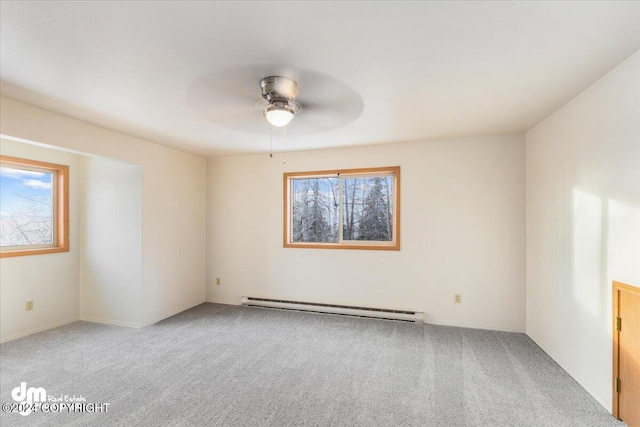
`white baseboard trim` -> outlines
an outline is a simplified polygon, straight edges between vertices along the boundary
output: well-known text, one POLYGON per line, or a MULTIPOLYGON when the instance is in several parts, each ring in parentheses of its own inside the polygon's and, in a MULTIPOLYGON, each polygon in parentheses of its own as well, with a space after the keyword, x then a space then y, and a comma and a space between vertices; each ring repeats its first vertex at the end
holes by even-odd
POLYGON ((125 322, 108 319, 97 318, 82 316, 78 320, 83 321, 94 323, 110 325, 117 326, 133 328, 138 328, 142 327, 142 324, 138 323, 129 322, 125 322))
POLYGON ((188 310, 204 303, 208 301, 206 301, 202 300, 197 302, 188 304, 186 307, 179 309, 175 311, 170 314, 162 316, 156 320, 145 323, 141 325, 141 327, 145 327, 159 322, 182 312, 188 310))
POLYGON ((514 328, 509 328, 493 326, 488 326, 473 324, 469 324, 453 322, 441 321, 437 321, 428 319, 423 323, 428 324, 443 326, 450 326, 463 328, 476 329, 499 331, 506 332, 523 333, 525 331, 514 328))
POLYGON ((601 395, 592 388, 590 383, 580 376, 574 373, 570 372, 565 363, 560 361, 551 355, 545 348, 541 343, 542 342, 529 332, 526 332, 526 335, 537 345, 566 372, 588 393, 612 415, 612 400, 608 399, 601 395))
POLYGON ((208 299, 204 302, 210 303, 226 305, 230 305, 239 306, 241 305, 240 301, 241 299, 240 296, 237 300, 233 299, 234 300, 229 300, 223 299, 225 300, 218 300, 208 299))
POLYGON ((52 329, 72 323, 74 323, 80 319, 77 317, 69 319, 42 327, 31 330, 0 339, 0 343, 4 343, 10 341, 48 330, 52 329))

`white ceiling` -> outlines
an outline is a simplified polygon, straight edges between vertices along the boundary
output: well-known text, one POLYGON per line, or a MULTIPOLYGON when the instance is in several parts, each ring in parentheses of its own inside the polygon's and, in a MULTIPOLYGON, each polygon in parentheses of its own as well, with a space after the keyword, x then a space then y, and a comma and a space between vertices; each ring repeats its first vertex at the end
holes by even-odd
MULTIPOLYGON (((205 76, 252 65, 272 64, 321 73, 353 89, 365 106, 360 116, 350 124, 328 132, 287 137, 287 149, 294 150, 524 131, 532 127, 640 48, 640 2, 235 2, 28 2, 1 1, 0 66, 2 95, 201 156, 219 156, 267 152, 270 134, 266 126, 264 135, 247 133, 216 124, 198 112, 188 100, 188 92, 205 76)), ((284 142, 276 135, 273 148, 282 150, 284 142)), ((254 83, 255 97, 260 100, 258 82, 254 83)))

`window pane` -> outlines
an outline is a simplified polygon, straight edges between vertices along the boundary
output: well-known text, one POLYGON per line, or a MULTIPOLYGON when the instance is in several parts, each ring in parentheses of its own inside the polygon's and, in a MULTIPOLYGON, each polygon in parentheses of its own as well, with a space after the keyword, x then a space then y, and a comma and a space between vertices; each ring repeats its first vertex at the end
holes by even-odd
POLYGON ((44 245, 53 244, 53 191, 52 187, 53 173, 6 167, 1 167, 0 172, 0 246, 44 245))
POLYGON ((344 196, 343 201, 343 240, 388 241, 393 241, 393 176, 379 176, 377 177, 344 178, 343 183, 344 196))
POLYGON ((337 243, 339 232, 339 177, 334 177, 292 179, 292 207, 291 242, 314 242, 337 243))

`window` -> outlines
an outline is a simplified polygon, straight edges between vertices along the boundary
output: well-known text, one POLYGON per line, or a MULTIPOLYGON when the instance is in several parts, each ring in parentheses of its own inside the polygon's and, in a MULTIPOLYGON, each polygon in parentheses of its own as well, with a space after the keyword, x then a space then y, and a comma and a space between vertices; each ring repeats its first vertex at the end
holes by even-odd
POLYGON ((291 173, 284 173, 284 247, 361 249, 400 250, 400 196, 400 167, 377 168, 291 173))
POLYGON ((20 256, 58 252, 65 252, 69 250, 68 229, 68 166, 60 165, 4 156, 0 156, 0 257, 20 256))

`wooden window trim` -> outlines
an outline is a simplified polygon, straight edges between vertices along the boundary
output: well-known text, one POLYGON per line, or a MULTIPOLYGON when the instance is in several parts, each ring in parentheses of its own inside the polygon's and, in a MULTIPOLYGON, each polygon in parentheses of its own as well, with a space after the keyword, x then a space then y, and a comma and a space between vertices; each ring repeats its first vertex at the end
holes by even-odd
POLYGON ((0 252, 0 258, 67 252, 70 250, 69 241, 69 166, 27 159, 5 156, 0 156, 0 162, 9 164, 18 167, 22 166, 46 169, 56 172, 56 188, 55 197, 56 223, 55 246, 46 248, 10 250, 0 252))
POLYGON ((401 183, 400 166, 392 166, 390 167, 360 168, 358 169, 343 169, 301 172, 283 173, 283 204, 284 208, 283 217, 283 247, 288 248, 331 249, 383 250, 390 251, 400 251, 400 229, 401 206, 400 202, 401 188, 401 183), (394 227, 394 240, 391 244, 377 243, 350 244, 340 243, 294 243, 290 242, 290 231, 291 203, 290 196, 291 188, 290 186, 291 178, 302 177, 310 177, 308 178, 336 175, 372 175, 370 174, 385 173, 394 174, 394 192, 393 196, 394 204, 394 213, 393 217, 394 227))

